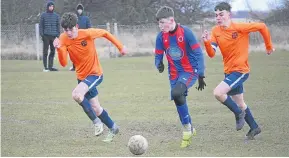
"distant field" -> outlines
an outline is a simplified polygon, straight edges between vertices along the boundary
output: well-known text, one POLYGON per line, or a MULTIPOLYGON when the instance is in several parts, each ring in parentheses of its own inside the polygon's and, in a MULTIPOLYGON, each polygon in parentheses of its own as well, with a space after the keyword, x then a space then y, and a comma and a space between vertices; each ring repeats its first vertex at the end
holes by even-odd
POLYGON ((104 143, 100 140, 105 136, 94 137, 92 125, 80 106, 71 99, 71 91, 76 85, 75 74, 66 68, 60 68, 59 72, 42 73, 42 61, 25 61, 1 60, 2 79, 1 88, 2 95, 1 104, 1 156, 17 157, 22 156, 36 157, 55 156, 61 157, 70 156, 84 156, 88 157, 109 156, 132 156, 126 146, 130 136, 140 134, 146 137, 149 143, 148 151, 142 156, 200 156, 204 157, 215 156, 262 156, 266 157, 289 156, 289 122, 289 83, 289 52, 277 52, 270 56, 260 53, 250 53, 251 74, 249 79, 245 84, 245 99, 261 127, 263 131, 254 141, 244 142, 244 136, 250 128, 246 125, 242 131, 235 131, 235 121, 232 113, 223 105, 217 102, 212 94, 213 89, 223 79, 222 60, 220 56, 213 59, 206 58, 206 76, 207 88, 201 93, 192 88, 189 92, 188 101, 189 108, 197 133, 191 146, 185 149, 180 149, 181 129, 175 106, 169 99, 169 87, 167 71, 160 75, 153 66, 154 57, 142 57, 107 59, 100 60, 104 71, 104 82, 99 86, 100 100, 102 104, 120 126, 120 133, 112 143, 104 143))

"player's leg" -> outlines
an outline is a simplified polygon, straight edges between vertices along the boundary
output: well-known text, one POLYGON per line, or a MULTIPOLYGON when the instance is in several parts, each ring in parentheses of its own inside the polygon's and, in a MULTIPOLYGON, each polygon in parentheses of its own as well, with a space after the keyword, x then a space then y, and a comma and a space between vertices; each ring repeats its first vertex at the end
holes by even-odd
POLYGON ((47 60, 48 52, 49 45, 49 41, 46 35, 43 35, 42 39, 43 41, 43 65, 44 67, 43 72, 48 72, 49 71, 48 66, 47 60))
POLYGON ((248 106, 245 104, 243 94, 243 86, 239 88, 240 94, 233 95, 232 98, 240 107, 240 108, 246 112, 246 114, 245 119, 250 128, 250 129, 246 135, 247 138, 250 139, 254 139, 254 136, 259 135, 257 134, 261 133, 261 129, 260 128, 256 122, 248 106))
MULTIPOLYGON (((179 77, 178 78, 177 82, 180 82, 184 84, 185 86, 186 84, 186 90, 184 94, 185 96, 185 100, 187 96, 188 91, 196 82, 198 78, 197 74, 189 73, 183 72, 185 73, 180 73, 179 77)), ((189 113, 189 123, 193 126, 192 122, 191 118, 191 116, 189 113)), ((185 104, 187 104, 186 99, 185 101, 185 104)), ((192 126, 192 128, 193 130, 194 128, 192 126)))
MULTIPOLYGON (((96 115, 100 118, 101 122, 102 122, 109 128, 109 132, 105 139, 102 141, 107 142, 111 142, 116 134, 119 132, 119 128, 116 124, 111 118, 105 109, 102 108, 100 104, 97 95, 89 100, 93 108, 96 113, 96 115)), ((102 130, 103 132, 103 128, 99 130, 102 130)), ((96 133, 98 132, 96 128, 96 133)))
MULTIPOLYGON (((90 90, 89 92, 87 92, 85 96, 89 101, 90 105, 91 103, 92 108, 94 111, 96 115, 99 116, 102 111, 103 110, 98 101, 98 96, 93 97, 91 94, 90 90)), ((95 122, 94 123, 95 135, 98 136, 102 134, 103 130, 104 130, 102 121, 97 117, 97 118, 95 122)))
POLYGON ((53 42, 55 38, 55 37, 50 36, 49 39, 50 51, 48 59, 48 67, 50 71, 58 71, 58 69, 54 68, 53 65, 55 54, 55 47, 53 46, 53 42))
POLYGON ((80 105, 81 105, 84 111, 87 115, 93 122, 95 124, 99 122, 95 112, 92 107, 89 101, 85 96, 91 87, 93 87, 99 80, 101 83, 102 78, 101 78, 97 76, 88 76, 87 78, 82 81, 78 81, 79 83, 73 91, 72 94, 72 98, 80 105))
POLYGON ((91 83, 89 86, 89 91, 85 96, 89 101, 96 114, 96 115, 109 129, 109 133, 105 139, 102 141, 108 142, 112 141, 114 136, 119 132, 119 128, 111 118, 105 109, 102 108, 99 102, 98 97, 98 91, 96 87, 102 82, 103 78, 103 76, 97 77, 99 76, 88 76, 85 80, 88 84, 91 83))
POLYGON ((177 82, 173 89, 172 87, 171 94, 172 98, 174 101, 177 108, 178 113, 182 124, 184 126, 184 130, 189 131, 191 131, 191 127, 189 114, 188 107, 186 101, 186 95, 187 89, 186 85, 181 82, 177 82))
POLYGON ((196 133, 195 129, 192 126, 191 116, 190 116, 186 99, 188 88, 189 88, 196 82, 197 78, 197 76, 193 74, 187 73, 181 73, 178 78, 175 84, 173 85, 172 86, 171 95, 173 100, 174 100, 181 122, 183 126, 183 136, 181 144, 181 148, 189 146, 191 143, 192 134, 193 135, 197 134, 196 133))
POLYGON ((185 84, 181 82, 177 82, 175 86, 172 88, 171 92, 171 96, 174 101, 177 108, 177 111, 179 115, 183 128, 183 134, 181 144, 181 148, 183 148, 189 146, 191 143, 192 133, 191 128, 192 130, 192 126, 190 122, 190 117, 187 104, 186 103, 186 95, 187 88, 185 84))
POLYGON ((83 83, 85 82, 80 82, 73 91, 72 93, 72 97, 81 107, 82 105, 82 107, 84 111, 91 120, 95 123, 97 122, 97 118, 95 113, 93 109, 92 108, 91 104, 89 103, 88 99, 87 99, 84 97, 87 92, 88 92, 88 88, 87 84, 83 83))
MULTIPOLYGON (((97 116, 98 116, 98 111, 100 111, 101 110, 99 106, 98 98, 94 98, 98 96, 98 92, 96 88, 96 86, 100 84, 102 80, 102 77, 94 76, 88 76, 84 81, 88 86, 88 91, 85 95, 85 97, 89 102, 92 108, 96 115, 97 116)), ((103 130, 103 124, 101 120, 98 117, 93 121, 95 131, 95 135, 98 136, 102 134, 103 130)))
POLYGON ((232 99, 228 94, 229 93, 232 91, 234 91, 234 89, 240 85, 248 78, 248 74, 244 74, 236 72, 226 75, 226 77, 214 90, 214 95, 216 99, 226 106, 235 114, 236 122, 236 128, 237 130, 241 130, 243 127, 245 123, 245 112, 240 109, 236 103, 232 99))

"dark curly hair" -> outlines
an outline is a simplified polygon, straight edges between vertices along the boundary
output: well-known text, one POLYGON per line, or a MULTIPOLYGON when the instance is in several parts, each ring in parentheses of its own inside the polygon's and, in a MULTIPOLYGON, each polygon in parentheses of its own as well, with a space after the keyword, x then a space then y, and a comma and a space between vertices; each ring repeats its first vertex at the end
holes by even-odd
POLYGON ((76 26, 77 22, 78 19, 76 14, 71 12, 66 12, 68 13, 64 13, 61 19, 61 26, 65 29, 69 29, 67 28, 71 29, 76 26))

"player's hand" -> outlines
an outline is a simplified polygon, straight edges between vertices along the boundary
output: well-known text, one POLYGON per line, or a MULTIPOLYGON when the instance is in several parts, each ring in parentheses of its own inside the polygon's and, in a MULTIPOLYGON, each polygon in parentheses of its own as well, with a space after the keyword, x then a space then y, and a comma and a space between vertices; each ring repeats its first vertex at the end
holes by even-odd
POLYGON ((269 55, 273 53, 275 51, 274 47, 272 50, 267 50, 267 54, 269 55))
POLYGON ((127 50, 126 46, 123 46, 122 50, 120 51, 121 55, 126 55, 127 54, 127 50))
POLYGON ((204 42, 206 42, 210 40, 209 36, 209 32, 206 30, 205 29, 202 35, 202 38, 204 42))
POLYGON ((203 76, 199 76, 198 81, 198 87, 195 88, 199 91, 201 91, 205 88, 206 84, 204 80, 205 77, 203 76))
POLYGON ((56 48, 60 48, 60 42, 59 38, 56 37, 54 41, 53 42, 54 47, 56 48))
POLYGON ((160 62, 157 68, 159 71, 159 73, 162 73, 164 70, 164 66, 163 62, 160 62))

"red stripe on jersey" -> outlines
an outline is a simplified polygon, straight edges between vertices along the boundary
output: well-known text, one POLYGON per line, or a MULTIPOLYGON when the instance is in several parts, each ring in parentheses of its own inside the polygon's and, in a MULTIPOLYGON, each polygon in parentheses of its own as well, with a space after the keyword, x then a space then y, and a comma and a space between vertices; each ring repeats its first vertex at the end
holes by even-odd
POLYGON ((183 52, 183 56, 181 60, 181 64, 185 72, 193 72, 193 69, 189 60, 188 55, 186 51, 186 44, 184 40, 185 40, 184 37, 185 33, 184 35, 184 29, 181 27, 179 27, 177 31, 177 42, 179 47, 183 52))
POLYGON ((192 80, 194 76, 194 73, 192 73, 186 83, 186 86, 188 86, 192 80))
MULTIPOLYGON (((170 73, 170 79, 173 80, 177 78, 177 70, 174 64, 174 62, 170 56, 171 55, 166 54, 170 69, 169 71, 170 73)), ((163 43, 166 51, 167 50, 168 50, 170 46, 169 33, 163 33, 163 43)))
POLYGON ((163 54, 164 51, 163 50, 159 50, 155 49, 155 54, 159 54, 159 55, 163 54))
POLYGON ((192 45, 191 46, 192 50, 194 50, 201 47, 200 46, 197 42, 196 44, 192 45))

